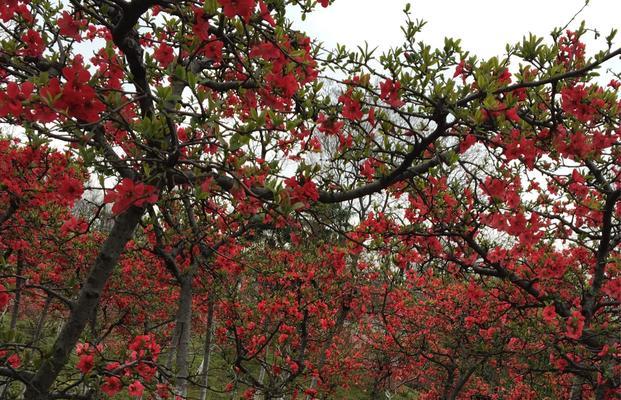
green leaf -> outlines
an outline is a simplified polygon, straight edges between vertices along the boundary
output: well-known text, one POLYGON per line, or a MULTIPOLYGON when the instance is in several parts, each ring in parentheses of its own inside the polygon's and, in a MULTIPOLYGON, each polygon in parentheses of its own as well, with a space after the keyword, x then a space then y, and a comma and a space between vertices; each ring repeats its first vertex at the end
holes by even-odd
POLYGON ((205 0, 204 3, 203 8, 207 14, 215 14, 217 11, 219 7, 219 3, 215 0, 205 0))

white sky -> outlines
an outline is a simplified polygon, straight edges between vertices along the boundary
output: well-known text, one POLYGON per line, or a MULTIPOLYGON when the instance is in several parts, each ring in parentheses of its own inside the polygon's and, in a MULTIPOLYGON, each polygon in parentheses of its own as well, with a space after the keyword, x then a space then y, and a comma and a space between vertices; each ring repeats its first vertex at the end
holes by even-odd
MULTIPOLYGON (((417 0, 410 0, 412 20, 421 19, 428 21, 419 38, 432 45, 441 46, 445 36, 461 38, 463 48, 478 56, 487 57, 503 54, 506 42, 514 43, 520 40, 525 33, 530 32, 546 37, 554 27, 563 27, 583 5, 585 0, 417 0)), ((402 11, 408 0, 337 0, 326 9, 320 8, 308 15, 306 21, 296 20, 295 27, 308 33, 310 37, 324 42, 327 47, 333 47, 337 42, 352 47, 367 41, 371 48, 378 46, 383 51, 402 42, 401 26, 405 20, 402 11)), ((575 27, 583 20, 587 21, 587 26, 598 30, 604 38, 612 28, 621 28, 621 0, 591 0, 587 7, 569 27, 575 27)), ((621 32, 615 41, 621 44, 621 32)), ((589 53, 596 49, 591 46, 589 53)))

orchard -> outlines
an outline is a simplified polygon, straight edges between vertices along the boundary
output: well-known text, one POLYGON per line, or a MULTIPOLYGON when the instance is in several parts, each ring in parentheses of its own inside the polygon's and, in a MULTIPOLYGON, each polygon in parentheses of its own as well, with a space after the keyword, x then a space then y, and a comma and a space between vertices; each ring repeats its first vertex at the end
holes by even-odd
POLYGON ((594 32, 584 24, 540 37, 527 32, 500 57, 482 58, 449 37, 438 49, 419 39, 424 23, 405 7, 402 44, 381 54, 367 47, 330 49, 292 27, 291 16, 333 6, 331 0, 4 0, 0 5, 0 393, 1 399, 572 399, 615 399, 621 396, 621 52, 614 31, 597 35, 597 52, 584 45, 594 32))

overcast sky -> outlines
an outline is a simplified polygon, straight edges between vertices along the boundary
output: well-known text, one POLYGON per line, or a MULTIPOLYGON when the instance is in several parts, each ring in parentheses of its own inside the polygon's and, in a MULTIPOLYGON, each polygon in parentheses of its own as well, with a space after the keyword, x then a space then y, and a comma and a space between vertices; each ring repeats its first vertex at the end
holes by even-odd
MULTIPOLYGON (((463 47, 475 54, 485 57, 503 54, 506 42, 518 42, 527 31, 543 36, 548 35, 552 28, 565 25, 584 4, 584 0, 522 0, 516 1, 490 0, 410 0, 412 7, 412 19, 420 18, 428 22, 420 38, 432 45, 441 45, 445 36, 461 38, 463 47)), ((307 17, 306 21, 296 20, 295 26, 308 33, 310 37, 322 40, 329 48, 338 43, 353 47, 366 41, 373 47, 378 46, 383 50, 403 42, 400 27, 405 20, 402 11, 408 0, 337 0, 326 9, 320 7, 307 17)), ((583 20, 587 21, 587 26, 598 29, 605 37, 612 28, 621 28, 621 0, 591 0, 586 9, 579 15, 571 26, 575 27, 583 20)), ((621 32, 617 38, 617 43, 621 43, 621 32)))

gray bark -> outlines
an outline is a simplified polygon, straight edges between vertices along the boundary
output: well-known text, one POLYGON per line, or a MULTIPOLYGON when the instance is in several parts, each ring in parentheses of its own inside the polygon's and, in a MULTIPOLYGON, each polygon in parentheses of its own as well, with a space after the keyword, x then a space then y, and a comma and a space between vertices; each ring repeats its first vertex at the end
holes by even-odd
POLYGON ((21 301, 21 297, 23 282, 23 278, 21 277, 23 270, 23 261, 22 252, 18 250, 17 257, 17 265, 16 274, 17 276, 13 307, 10 324, 11 331, 15 331, 19 314, 19 310, 21 301))
POLYGON ((32 342, 33 340, 33 346, 36 346, 41 336, 44 326, 46 317, 47 317, 50 306, 53 300, 52 296, 48 296, 46 299, 45 304, 40 317, 38 321, 34 332, 32 342))
POLYGON ((575 376, 573 380, 569 397, 569 400, 582 400, 583 396, 582 387, 582 378, 578 376, 575 376))
POLYGON ((176 345, 176 367, 177 371, 176 378, 176 388, 175 393, 182 398, 187 398, 189 370, 188 359, 191 332, 192 296, 192 274, 182 276, 181 284, 179 306, 177 317, 176 325, 178 333, 178 341, 176 345))
POLYGON ((203 351, 203 362, 200 379, 202 385, 199 400, 207 400, 209 378, 209 371, 212 349, 213 333, 215 325, 213 320, 214 314, 214 304, 212 299, 210 298, 208 304, 206 334, 203 351))

